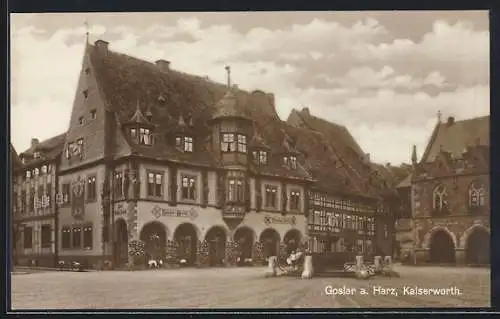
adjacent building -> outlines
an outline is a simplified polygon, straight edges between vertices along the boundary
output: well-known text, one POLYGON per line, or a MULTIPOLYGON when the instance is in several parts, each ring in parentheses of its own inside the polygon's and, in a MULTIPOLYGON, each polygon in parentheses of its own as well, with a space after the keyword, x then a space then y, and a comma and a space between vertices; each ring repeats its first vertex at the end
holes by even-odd
MULTIPOLYGON (((281 121, 276 113, 274 94, 258 90, 247 92, 232 84, 230 68, 226 66, 227 84, 216 83, 206 78, 177 71, 165 59, 152 63, 110 50, 108 42, 100 40, 86 46, 68 131, 60 137, 60 162, 51 162, 57 175, 50 193, 58 198, 57 214, 38 216, 37 223, 44 226, 52 216, 57 216, 57 235, 51 235, 52 250, 59 260, 85 260, 90 267, 109 260, 119 265, 129 261, 129 243, 134 240, 144 240, 147 252, 152 258, 174 255, 186 259, 189 264, 210 266, 231 263, 238 257, 258 263, 264 261, 267 256, 288 253, 305 243, 315 252, 344 251, 391 253, 393 240, 393 218, 397 194, 390 182, 361 150, 346 128, 311 116, 308 110, 293 111, 287 122, 281 121)), ((31 187, 33 170, 39 167, 39 162, 26 162, 29 181, 22 184, 31 187)), ((33 196, 21 195, 28 203, 42 191, 33 196)), ((35 144, 26 154, 31 154, 39 149, 35 144)), ((392 171, 383 165, 382 170, 392 171)))
POLYGON ((490 258, 490 163, 489 116, 457 121, 451 116, 443 123, 440 116, 421 159, 417 162, 416 149, 412 157, 414 169, 411 178, 412 222, 414 262, 419 263, 464 264, 490 264, 490 258))
POLYGON ((13 219, 14 247, 13 252, 15 263, 23 265, 54 266, 57 261, 57 241, 58 235, 56 194, 58 190, 58 169, 65 135, 63 134, 41 142, 37 139, 32 139, 31 147, 18 155, 22 166, 18 166, 13 177, 14 188, 13 193, 13 219))

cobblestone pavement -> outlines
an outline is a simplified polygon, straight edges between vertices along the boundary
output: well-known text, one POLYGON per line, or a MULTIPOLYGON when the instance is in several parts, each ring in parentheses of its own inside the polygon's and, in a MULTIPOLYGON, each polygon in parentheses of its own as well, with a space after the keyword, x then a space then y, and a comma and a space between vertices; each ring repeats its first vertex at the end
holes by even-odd
POLYGON ((399 266, 395 268, 402 277, 374 277, 368 280, 361 280, 350 278, 316 278, 305 280, 288 277, 264 278, 265 268, 191 269, 169 270, 86 272, 88 273, 48 271, 12 276, 12 309, 120 309, 155 308, 159 309, 172 308, 353 308, 378 307, 382 308, 441 307, 490 307, 490 270, 482 268, 457 268, 399 266), (444 288, 455 287, 460 290, 460 295, 444 295, 439 296, 421 295, 417 296, 405 294, 404 286, 427 288, 444 288), (354 295, 327 295, 324 288, 329 285, 335 288, 356 288, 354 295), (398 295, 375 295, 373 289, 376 287, 395 288, 398 295), (367 289, 368 294, 363 296, 360 292, 362 288, 367 289))

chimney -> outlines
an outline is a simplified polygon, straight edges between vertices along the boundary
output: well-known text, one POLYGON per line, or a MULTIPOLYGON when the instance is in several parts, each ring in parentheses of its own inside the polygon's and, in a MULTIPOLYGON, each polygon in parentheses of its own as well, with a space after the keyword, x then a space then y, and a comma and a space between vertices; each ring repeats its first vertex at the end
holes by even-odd
POLYGON ((417 156, 416 145, 413 145, 413 148, 411 157, 411 161, 413 166, 416 165, 417 161, 417 156))
POLYGON ((32 138, 31 141, 31 148, 32 148, 36 147, 39 143, 39 139, 35 138, 32 138))
POLYGON ((95 43, 94 43, 96 48, 99 53, 104 55, 107 54, 108 50, 109 42, 102 40, 98 39, 100 40, 95 41, 95 43))
POLYGON ((385 168, 390 168, 391 167, 391 163, 389 162, 387 162, 385 166, 387 167, 385 168))
POLYGON ((268 99, 270 104, 273 108, 274 110, 275 108, 275 95, 272 93, 266 93, 268 99))
POLYGON ((161 59, 156 61, 155 62, 156 66, 160 69, 160 71, 164 72, 168 72, 170 69, 170 61, 166 61, 166 60, 161 59))
POLYGON ((370 153, 366 153, 365 156, 365 162, 368 163, 370 162, 370 153))
POLYGON ((455 118, 453 116, 449 116, 451 117, 448 117, 447 121, 447 125, 450 126, 454 124, 455 124, 455 118))
POLYGON ((303 107, 302 112, 308 115, 310 115, 310 109, 307 107, 303 107))

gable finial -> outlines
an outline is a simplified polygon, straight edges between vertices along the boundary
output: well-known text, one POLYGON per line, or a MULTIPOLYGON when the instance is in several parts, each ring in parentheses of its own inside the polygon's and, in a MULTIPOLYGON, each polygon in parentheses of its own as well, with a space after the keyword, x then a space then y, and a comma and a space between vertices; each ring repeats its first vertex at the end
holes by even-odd
POLYGON ((85 38, 86 44, 89 44, 89 37, 90 31, 89 24, 87 19, 86 18, 84 22, 85 30, 85 38))
POLYGON ((438 109, 437 114, 438 123, 441 123, 442 118, 442 114, 440 110, 439 111, 438 109))
POLYGON ((411 158, 412 164, 415 165, 417 161, 417 156, 416 145, 413 145, 413 148, 411 158))
POLYGON ((230 79, 231 73, 231 67, 229 66, 225 66, 225 69, 227 73, 227 85, 229 89, 231 86, 231 77, 230 79))

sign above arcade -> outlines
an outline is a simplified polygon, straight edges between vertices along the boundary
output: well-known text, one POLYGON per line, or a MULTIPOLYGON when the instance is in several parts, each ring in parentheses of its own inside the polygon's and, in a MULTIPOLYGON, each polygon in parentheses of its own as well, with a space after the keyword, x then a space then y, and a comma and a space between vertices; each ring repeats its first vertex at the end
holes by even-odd
POLYGON ((266 225, 273 224, 286 224, 295 225, 296 223, 296 216, 289 216, 291 217, 285 216, 274 216, 266 215, 264 218, 264 222, 266 225))
POLYGON ((186 217, 192 220, 197 218, 198 216, 198 212, 193 208, 186 210, 187 209, 169 208, 162 208, 157 205, 151 210, 152 214, 155 218, 166 217, 186 217))

